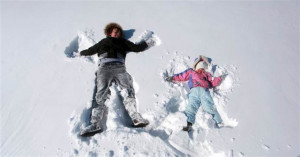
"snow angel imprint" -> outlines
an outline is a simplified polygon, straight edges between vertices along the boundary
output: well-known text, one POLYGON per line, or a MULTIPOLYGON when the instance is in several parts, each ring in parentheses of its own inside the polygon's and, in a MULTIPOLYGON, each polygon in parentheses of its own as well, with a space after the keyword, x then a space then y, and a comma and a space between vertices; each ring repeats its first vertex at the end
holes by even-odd
POLYGON ((198 110, 201 105, 202 105, 204 111, 212 115, 214 120, 219 128, 224 126, 223 120, 221 118, 214 104, 214 102, 210 94, 209 89, 218 86, 225 77, 226 75, 221 76, 213 78, 211 74, 205 71, 208 67, 209 63, 207 57, 201 55, 195 59, 193 68, 194 69, 190 68, 178 74, 171 76, 166 77, 165 80, 171 82, 179 82, 188 81, 189 88, 191 89, 188 95, 188 104, 184 112, 187 117, 187 125, 182 129, 185 131, 192 131, 192 126, 195 122, 195 117, 198 110))
POLYGON ((135 93, 133 86, 132 76, 126 71, 125 62, 126 57, 128 52, 140 52, 145 50, 153 44, 153 40, 149 39, 136 44, 128 40, 124 39, 124 33, 122 28, 119 24, 115 23, 109 23, 104 30, 106 37, 99 42, 93 46, 87 49, 80 52, 80 56, 89 56, 97 54, 100 60, 99 63, 99 67, 97 71, 97 89, 96 98, 97 106, 93 107, 92 110, 90 124, 80 132, 80 136, 91 136, 102 131, 101 124, 104 114, 107 110, 107 107, 105 105, 105 101, 110 97, 110 91, 109 87, 115 82, 125 93, 123 101, 125 108, 129 115, 132 121, 134 127, 143 127, 149 124, 149 121, 143 118, 139 112, 137 111, 135 93))

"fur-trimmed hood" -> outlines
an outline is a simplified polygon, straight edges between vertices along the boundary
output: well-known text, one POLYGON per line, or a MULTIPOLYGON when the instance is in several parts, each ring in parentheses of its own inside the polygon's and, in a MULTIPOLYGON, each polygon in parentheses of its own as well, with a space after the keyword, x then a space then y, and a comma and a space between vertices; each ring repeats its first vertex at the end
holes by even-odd
POLYGON ((118 24, 113 22, 108 24, 107 24, 104 30, 104 33, 106 36, 110 36, 110 34, 114 28, 118 28, 120 31, 121 35, 120 35, 123 39, 124 37, 124 33, 122 27, 118 24))

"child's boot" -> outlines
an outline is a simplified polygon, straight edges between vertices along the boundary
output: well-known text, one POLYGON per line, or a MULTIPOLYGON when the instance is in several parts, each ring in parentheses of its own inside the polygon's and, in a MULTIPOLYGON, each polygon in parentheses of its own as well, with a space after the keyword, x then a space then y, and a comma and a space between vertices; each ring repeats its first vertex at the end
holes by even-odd
POLYGON ((103 118, 104 114, 106 110, 106 106, 102 105, 100 106, 99 106, 93 109, 92 110, 90 125, 84 128, 80 133, 81 136, 92 136, 96 134, 96 133, 100 133, 102 130, 101 126, 101 122, 103 118))
POLYGON ((183 127, 183 131, 185 131, 190 132, 192 129, 192 123, 188 122, 187 121, 187 126, 183 127))
POLYGON ((217 128, 221 128, 225 127, 225 124, 222 122, 216 124, 217 128))
POLYGON ((148 120, 143 118, 140 114, 140 113, 137 112, 135 113, 134 114, 130 116, 132 120, 133 124, 133 127, 144 127, 148 125, 149 123, 149 121, 148 120))

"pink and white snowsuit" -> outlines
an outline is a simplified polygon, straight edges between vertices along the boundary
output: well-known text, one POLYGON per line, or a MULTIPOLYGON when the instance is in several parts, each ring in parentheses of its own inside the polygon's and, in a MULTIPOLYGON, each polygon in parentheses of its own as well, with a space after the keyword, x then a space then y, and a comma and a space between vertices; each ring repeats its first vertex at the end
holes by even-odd
POLYGON ((192 69, 188 69, 183 72, 178 74, 173 75, 173 81, 178 82, 188 81, 188 84, 191 90, 188 96, 188 104, 185 110, 185 114, 188 118, 187 121, 193 124, 195 123, 195 117, 198 110, 201 105, 202 105, 204 111, 209 113, 213 115, 213 119, 215 120, 217 124, 222 122, 222 120, 216 108, 215 107, 214 102, 212 98, 208 89, 214 87, 218 86, 221 82, 222 81, 221 77, 217 77, 213 79, 210 73, 209 72, 205 72, 199 73, 195 71, 192 69))

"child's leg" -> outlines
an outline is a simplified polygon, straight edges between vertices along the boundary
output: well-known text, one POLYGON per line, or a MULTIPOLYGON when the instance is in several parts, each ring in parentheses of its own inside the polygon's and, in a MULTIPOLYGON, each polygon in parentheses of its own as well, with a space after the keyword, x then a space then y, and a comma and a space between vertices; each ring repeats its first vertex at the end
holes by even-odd
POLYGON ((130 117, 134 114, 137 113, 136 101, 134 88, 133 87, 133 81, 131 75, 125 71, 125 69, 124 68, 124 72, 119 72, 121 73, 116 74, 116 81, 117 83, 120 87, 122 91, 121 94, 123 98, 123 101, 125 108, 127 111, 130 117))
POLYGON ((97 82, 96 80, 97 86, 97 92, 95 96, 96 101, 98 105, 106 105, 104 104, 107 99, 109 99, 110 95, 110 89, 109 89, 113 80, 113 76, 109 70, 112 68, 104 66, 99 68, 97 72, 97 82))
POLYGON ((188 96, 188 104, 185 110, 185 114, 187 117, 188 118, 187 121, 193 124, 195 123, 195 117, 198 110, 201 104, 200 101, 199 97, 200 97, 199 93, 198 88, 192 88, 188 96))
POLYGON ((122 90, 121 94, 123 98, 123 102, 126 110, 128 113, 135 127, 141 127, 145 126, 149 124, 149 121, 143 118, 142 116, 137 110, 136 102, 135 93, 133 86, 133 80, 131 76, 127 71, 126 73, 125 66, 124 68, 120 68, 120 71, 117 73, 115 78, 117 83, 121 88, 122 90))
POLYGON ((201 95, 201 102, 203 106, 202 106, 204 111, 209 113, 213 115, 213 119, 217 122, 215 123, 221 123, 222 121, 222 120, 219 113, 218 112, 214 104, 214 102, 210 94, 208 89, 202 88, 201 95))

